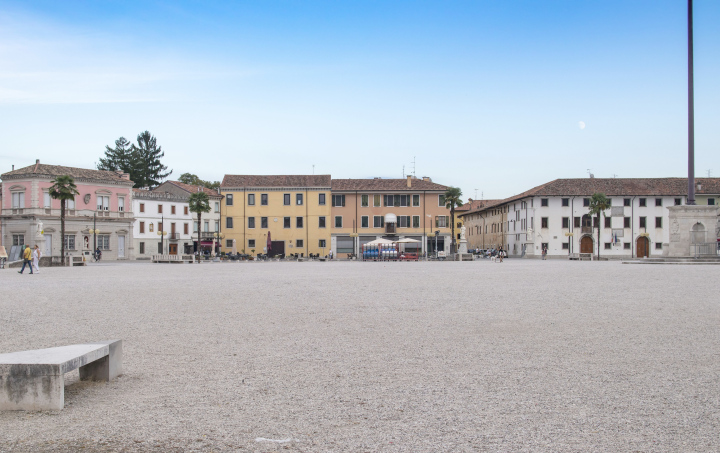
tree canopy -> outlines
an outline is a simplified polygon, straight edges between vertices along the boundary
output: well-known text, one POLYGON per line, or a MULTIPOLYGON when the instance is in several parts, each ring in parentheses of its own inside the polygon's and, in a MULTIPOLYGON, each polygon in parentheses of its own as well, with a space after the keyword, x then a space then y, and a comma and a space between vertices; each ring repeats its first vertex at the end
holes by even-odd
POLYGON ((589 215, 593 216, 594 214, 597 218, 598 237, 597 240, 598 254, 598 259, 600 256, 600 248, 601 232, 600 217, 602 213, 611 207, 611 200, 606 197, 604 193, 594 193, 591 197, 589 204, 589 215))
POLYGON ((137 145, 132 143, 121 137, 115 141, 115 148, 106 145, 105 156, 99 159, 97 166, 98 170, 114 171, 119 170, 129 174, 135 188, 156 187, 171 174, 173 170, 167 171, 168 167, 162 164, 161 159, 165 156, 161 146, 157 146, 157 139, 148 130, 137 135, 137 145))
POLYGON ((197 175, 189 173, 183 173, 177 180, 182 183, 191 185, 202 186, 206 188, 215 190, 219 190, 220 184, 219 180, 213 182, 200 179, 197 175))

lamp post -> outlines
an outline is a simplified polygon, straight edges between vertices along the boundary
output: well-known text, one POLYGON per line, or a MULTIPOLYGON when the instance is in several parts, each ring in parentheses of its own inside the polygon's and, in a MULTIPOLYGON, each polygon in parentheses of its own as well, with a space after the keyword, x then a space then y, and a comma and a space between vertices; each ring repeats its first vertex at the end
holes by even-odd
POLYGON ((574 235, 574 233, 570 232, 566 232, 564 233, 568 240, 568 253, 570 256, 571 252, 571 239, 574 235))
POLYGON ((214 234, 213 232, 213 258, 215 255, 215 245, 216 239, 219 244, 221 244, 221 238, 222 240, 225 236, 224 233, 219 232, 215 232, 214 234))
POLYGON ((161 239, 161 255, 164 254, 164 244, 163 237, 168 233, 164 231, 164 214, 161 218, 160 228, 157 232, 161 239))
POLYGON ((93 229, 90 231, 93 235, 93 253, 97 248, 97 242, 96 237, 99 232, 96 227, 96 212, 94 212, 93 215, 93 229))

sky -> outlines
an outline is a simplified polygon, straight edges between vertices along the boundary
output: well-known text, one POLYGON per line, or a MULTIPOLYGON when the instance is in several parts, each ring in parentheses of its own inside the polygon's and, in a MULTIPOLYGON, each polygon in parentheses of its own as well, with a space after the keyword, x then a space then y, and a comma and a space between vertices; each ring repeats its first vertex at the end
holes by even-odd
MULTIPOLYGON (((0 173, 36 162, 91 168, 120 135, 132 141, 145 129, 155 135, 175 178, 188 171, 208 180, 221 180, 224 174, 327 174, 337 178, 428 176, 438 183, 461 188, 465 198, 504 198, 557 178, 589 177, 646 177, 687 176, 687 9, 686 0, 507 1, 249 1, 0 1, 0 173)), ((720 1, 694 0, 696 176, 720 174, 720 1)))

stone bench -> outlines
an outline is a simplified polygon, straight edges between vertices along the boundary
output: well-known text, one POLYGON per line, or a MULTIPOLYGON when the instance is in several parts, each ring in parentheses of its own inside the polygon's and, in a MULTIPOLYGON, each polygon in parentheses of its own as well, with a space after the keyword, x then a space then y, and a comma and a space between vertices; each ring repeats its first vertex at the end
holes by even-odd
POLYGON ((152 255, 152 262, 155 263, 191 263, 195 262, 195 255, 167 255, 152 255))
POLYGON ((79 368, 80 380, 108 381, 122 374, 122 340, 113 340, 93 343, 0 354, 0 410, 61 410, 64 406, 64 374, 79 368))
POLYGON ((85 256, 72 256, 71 259, 72 266, 86 266, 85 256))

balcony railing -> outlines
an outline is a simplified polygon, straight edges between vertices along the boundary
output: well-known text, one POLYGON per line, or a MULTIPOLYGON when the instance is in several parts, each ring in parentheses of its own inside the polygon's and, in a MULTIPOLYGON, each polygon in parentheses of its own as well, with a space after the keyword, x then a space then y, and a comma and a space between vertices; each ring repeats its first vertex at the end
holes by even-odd
POLYGON ((584 234, 592 234, 593 228, 590 226, 582 226, 581 229, 581 233, 584 234))
POLYGON ((171 241, 176 241, 180 239, 180 233, 169 233, 168 235, 168 239, 171 241))

